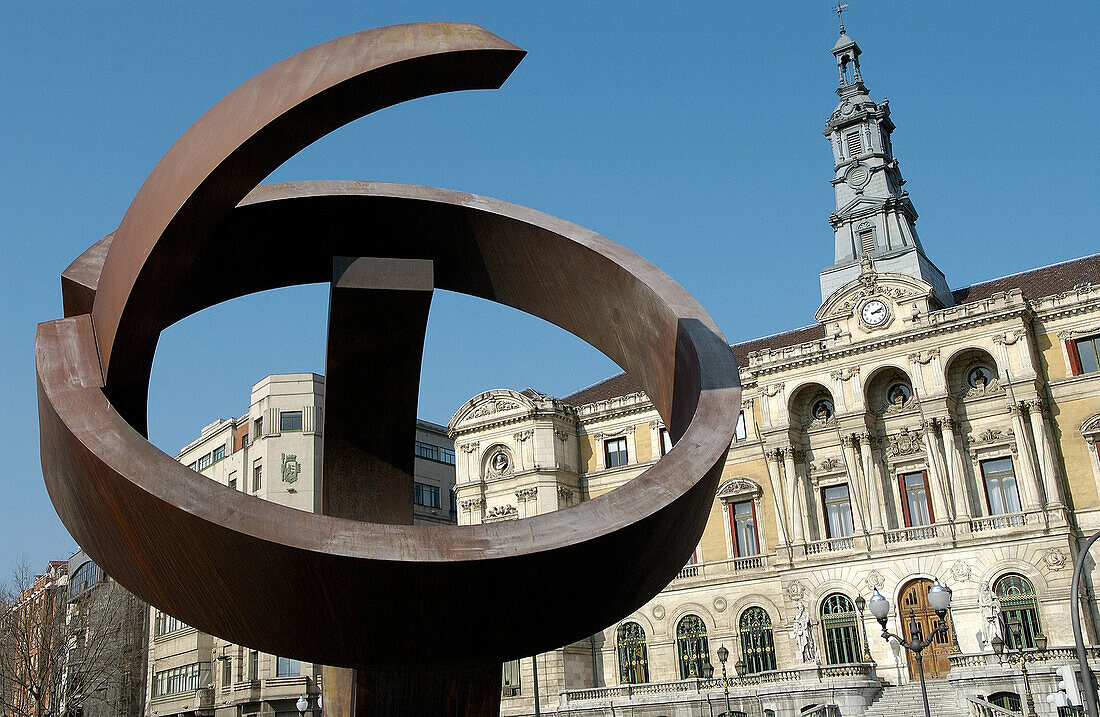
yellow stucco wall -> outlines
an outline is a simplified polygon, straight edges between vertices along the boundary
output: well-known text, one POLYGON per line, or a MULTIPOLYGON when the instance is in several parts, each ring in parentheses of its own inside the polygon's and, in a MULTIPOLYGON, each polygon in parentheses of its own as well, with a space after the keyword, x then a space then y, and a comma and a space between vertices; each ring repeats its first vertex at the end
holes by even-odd
POLYGON ((657 457, 654 453, 651 438, 651 432, 648 423, 641 423, 635 425, 635 441, 637 453, 636 461, 641 462, 646 462, 657 457))
POLYGON ((1043 374, 1050 380, 1057 380, 1065 377, 1068 373, 1060 341, 1055 334, 1037 334, 1036 339, 1036 345, 1043 374))
POLYGON ((1057 402, 1051 407, 1051 414, 1054 431, 1054 440, 1059 444, 1070 494, 1071 503, 1074 509, 1086 509, 1100 505, 1089 452, 1090 448, 1080 432, 1080 427, 1083 422, 1100 411, 1100 397, 1090 397, 1077 400, 1057 402))
POLYGON ((591 472, 597 469, 595 453, 595 439, 589 436, 581 436, 579 440, 580 462, 586 472, 591 472))
MULTIPOLYGON (((768 549, 774 549, 776 542, 776 532, 774 518, 774 509, 767 470, 762 458, 759 460, 730 464, 725 467, 720 483, 736 477, 746 477, 760 484, 763 490, 762 502, 757 509, 758 530, 762 541, 768 549)), ((702 561, 724 560, 729 557, 727 548, 725 526, 726 515, 721 501, 715 498, 712 505, 709 518, 700 543, 702 561)))

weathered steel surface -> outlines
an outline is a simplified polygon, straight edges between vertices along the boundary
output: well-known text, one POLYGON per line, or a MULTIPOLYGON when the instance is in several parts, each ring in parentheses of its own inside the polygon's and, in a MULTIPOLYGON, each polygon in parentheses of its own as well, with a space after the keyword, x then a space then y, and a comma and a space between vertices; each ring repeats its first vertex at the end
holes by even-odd
MULTIPOLYGON (((373 107, 444 89, 500 84, 522 53, 478 27, 432 24, 368 31, 307 50, 243 85, 194 125, 153 171, 114 237, 101 240, 65 271, 66 318, 40 324, 36 338, 43 471, 53 503, 71 533, 99 564, 142 599, 202 630, 268 652, 358 669, 355 705, 381 713, 495 713, 500 662, 579 640, 630 613, 667 584, 691 554, 705 523, 741 406, 737 368, 726 341, 705 311, 677 284, 645 260, 591 231, 533 210, 478 196, 425 187, 359 182, 317 182, 250 187, 303 144, 373 107), (677 441, 670 453, 624 487, 565 510, 517 521, 462 527, 394 525, 302 512, 264 501, 206 479, 154 448, 143 437, 149 364, 160 331, 181 318, 228 298, 280 286, 332 280, 333 257, 373 257, 433 262, 434 286, 506 304, 553 322, 597 347, 629 372, 646 391, 677 441), (242 105, 240 123, 223 107, 242 105)), ((396 284, 424 293, 414 270, 396 284)), ((323 490, 338 477, 325 457, 323 490)), ((351 503, 345 514, 370 516, 370 509, 351 503)), ((368 447, 377 456, 400 449, 368 447)))

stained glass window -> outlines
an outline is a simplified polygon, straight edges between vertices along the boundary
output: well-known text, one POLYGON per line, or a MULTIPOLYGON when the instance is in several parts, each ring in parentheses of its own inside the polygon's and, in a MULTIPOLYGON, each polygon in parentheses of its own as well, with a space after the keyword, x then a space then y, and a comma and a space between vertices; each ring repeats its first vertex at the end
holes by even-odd
POLYGON ((772 670, 776 669, 775 651, 773 637, 773 628, 771 618, 765 610, 759 607, 750 607, 742 613, 739 623, 742 651, 746 674, 772 670))
POLYGON ((617 646, 621 684, 641 684, 649 681, 647 648, 645 630, 636 622, 626 622, 619 627, 617 633, 617 646))
POLYGON ((699 678, 704 677, 704 665, 709 662, 709 649, 706 628, 701 618, 695 615, 688 615, 680 620, 677 629, 677 646, 679 659, 680 679, 699 678))

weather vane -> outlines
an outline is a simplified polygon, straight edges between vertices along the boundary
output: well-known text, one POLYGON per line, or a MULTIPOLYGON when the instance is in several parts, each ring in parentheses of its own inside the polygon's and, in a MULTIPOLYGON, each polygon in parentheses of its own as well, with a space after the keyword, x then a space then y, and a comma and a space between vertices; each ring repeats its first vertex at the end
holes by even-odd
POLYGON ((835 11, 838 16, 840 20, 840 30, 841 34, 844 34, 845 30, 843 22, 843 16, 842 14, 844 10, 849 7, 848 3, 841 4, 840 0, 837 0, 836 8, 835 11))

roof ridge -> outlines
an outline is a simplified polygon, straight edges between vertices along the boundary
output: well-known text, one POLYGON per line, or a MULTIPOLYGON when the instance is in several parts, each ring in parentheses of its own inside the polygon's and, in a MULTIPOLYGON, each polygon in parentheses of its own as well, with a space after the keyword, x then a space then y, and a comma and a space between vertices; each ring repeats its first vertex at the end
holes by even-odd
POLYGON ((1093 258, 1100 257, 1100 252, 1052 263, 1047 265, 1027 269, 997 277, 976 282, 966 286, 960 287, 952 291, 972 288, 980 285, 1012 278, 1018 276, 1077 262, 1093 258))

